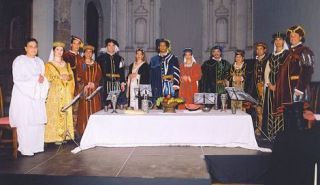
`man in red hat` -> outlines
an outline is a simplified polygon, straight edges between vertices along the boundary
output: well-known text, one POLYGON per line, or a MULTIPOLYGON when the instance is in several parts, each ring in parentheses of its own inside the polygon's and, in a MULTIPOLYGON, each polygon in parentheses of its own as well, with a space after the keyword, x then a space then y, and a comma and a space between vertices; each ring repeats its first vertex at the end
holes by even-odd
POLYGON ((83 47, 83 43, 81 39, 79 37, 75 36, 71 36, 70 50, 63 53, 63 60, 68 63, 70 63, 74 76, 75 82, 75 93, 78 93, 79 89, 78 84, 77 72, 76 65, 83 62, 83 58, 80 54, 79 50, 83 47))
MULTIPOLYGON (((77 74, 77 66, 82 66, 78 64, 80 64, 84 62, 82 57, 79 51, 83 46, 83 42, 79 37, 75 36, 71 36, 70 46, 70 50, 63 53, 63 57, 62 55, 64 61, 70 64, 70 66, 73 72, 75 85, 75 92, 74 90, 75 95, 79 93, 80 89, 78 82, 80 81, 77 74)), ((79 105, 78 102, 73 105, 73 117, 74 129, 75 127, 77 122, 78 108, 79 105)), ((75 133, 77 137, 78 133, 76 129, 75 132, 75 133)))
POLYGON ((306 124, 303 118, 303 104, 305 92, 306 89, 311 80, 312 74, 313 73, 314 55, 312 51, 307 47, 303 45, 305 33, 304 29, 300 26, 293 26, 287 30, 287 35, 290 39, 291 48, 289 49, 289 53, 286 59, 280 69, 276 83, 274 107, 276 113, 283 112, 284 110, 284 121, 285 129, 290 131, 295 130, 301 130, 305 128, 306 124))

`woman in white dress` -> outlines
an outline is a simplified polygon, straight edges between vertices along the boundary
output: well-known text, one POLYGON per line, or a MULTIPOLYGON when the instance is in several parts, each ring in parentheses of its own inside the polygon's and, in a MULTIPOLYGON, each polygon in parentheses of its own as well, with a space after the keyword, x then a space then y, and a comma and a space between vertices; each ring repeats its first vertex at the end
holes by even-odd
POLYGON ((22 155, 32 156, 36 153, 44 151, 44 126, 47 120, 45 105, 45 99, 46 99, 49 86, 48 82, 44 76, 44 63, 40 58, 36 56, 38 51, 38 43, 36 39, 30 38, 25 43, 25 48, 26 54, 16 57, 13 63, 12 70, 14 86, 13 87, 11 101, 9 111, 9 118, 11 127, 17 127, 18 145, 18 149, 22 155))

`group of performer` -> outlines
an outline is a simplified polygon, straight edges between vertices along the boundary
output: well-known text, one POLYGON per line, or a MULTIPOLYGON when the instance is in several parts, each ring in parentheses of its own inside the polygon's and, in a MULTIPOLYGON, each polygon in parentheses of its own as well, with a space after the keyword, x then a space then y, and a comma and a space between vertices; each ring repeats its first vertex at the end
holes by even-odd
POLYGON ((105 44, 96 60, 94 56, 95 48, 90 45, 83 46, 83 41, 75 36, 71 36, 70 50, 65 52, 65 44, 61 42, 54 42, 48 62, 44 63, 37 55, 38 49, 38 43, 36 39, 28 39, 25 44, 26 54, 18 56, 13 63, 13 78, 14 84, 9 114, 11 126, 17 127, 18 134, 19 150, 23 155, 33 155, 44 150, 44 143, 53 143, 60 144, 66 139, 74 139, 74 129, 78 135, 83 134, 90 114, 98 111, 105 106, 110 106, 106 98, 110 91, 121 91, 118 103, 136 109, 141 108, 141 100, 137 95, 136 90, 140 84, 151 84, 153 102, 159 97, 182 97, 186 103, 179 105, 179 109, 184 109, 186 104, 193 104, 193 94, 199 92, 224 94, 227 86, 240 88, 259 101, 257 105, 252 105, 245 102, 232 101, 230 105, 243 109, 252 115, 253 121, 257 125, 256 134, 260 135, 264 129, 270 137, 274 137, 279 131, 301 129, 305 127, 302 114, 304 95, 313 71, 313 53, 309 48, 303 45, 305 32, 301 26, 294 26, 289 28, 286 34, 278 32, 273 35, 272 40, 274 51, 268 56, 267 51, 267 45, 261 41, 255 44, 256 59, 245 59, 245 51, 236 49, 233 64, 223 59, 223 48, 219 46, 211 47, 209 60, 204 61, 202 65, 198 64, 193 55, 193 51, 190 47, 183 50, 183 61, 179 62, 178 58, 171 52, 171 42, 166 39, 156 39, 156 46, 158 54, 152 57, 149 63, 146 59, 145 51, 139 47, 135 53, 135 59, 129 66, 128 74, 124 75, 126 67, 124 59, 119 53, 119 43, 113 39, 106 39, 105 44), (77 93, 82 93, 79 103, 63 112, 62 108, 70 102, 77 93), (99 85, 103 86, 103 91, 95 96, 89 103, 86 99, 99 85), (286 42, 287 38, 290 42, 290 49, 286 42), (66 135, 66 130, 70 130, 70 135, 66 135), (83 54, 79 54, 82 47, 83 54))

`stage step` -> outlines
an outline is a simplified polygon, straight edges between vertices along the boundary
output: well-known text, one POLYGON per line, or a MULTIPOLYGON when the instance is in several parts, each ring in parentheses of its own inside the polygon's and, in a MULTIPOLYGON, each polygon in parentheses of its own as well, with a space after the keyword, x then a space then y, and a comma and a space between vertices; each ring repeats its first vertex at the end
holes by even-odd
POLYGON ((270 154, 266 154, 262 155, 206 155, 205 159, 207 167, 209 173, 213 184, 219 183, 226 184, 262 184, 265 182, 267 173, 268 172, 271 156, 270 154))
POLYGON ((103 185, 147 185, 210 185, 211 183, 209 179, 194 179, 164 178, 148 178, 126 177, 114 177, 80 176, 53 176, 45 175, 7 174, 0 174, 0 184, 3 185, 103 185))

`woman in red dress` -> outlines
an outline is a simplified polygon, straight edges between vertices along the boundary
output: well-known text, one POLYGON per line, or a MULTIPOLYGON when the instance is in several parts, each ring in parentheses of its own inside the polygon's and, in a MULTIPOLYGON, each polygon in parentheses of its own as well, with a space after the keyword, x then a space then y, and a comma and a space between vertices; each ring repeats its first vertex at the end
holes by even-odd
POLYGON ((201 65, 197 64, 193 56, 193 53, 191 48, 185 48, 183 51, 184 60, 183 64, 180 64, 180 84, 179 97, 184 98, 185 102, 184 104, 179 104, 179 109, 185 109, 185 107, 189 105, 194 103, 193 100, 194 93, 198 93, 198 82, 201 78, 202 75, 201 70, 201 65))

